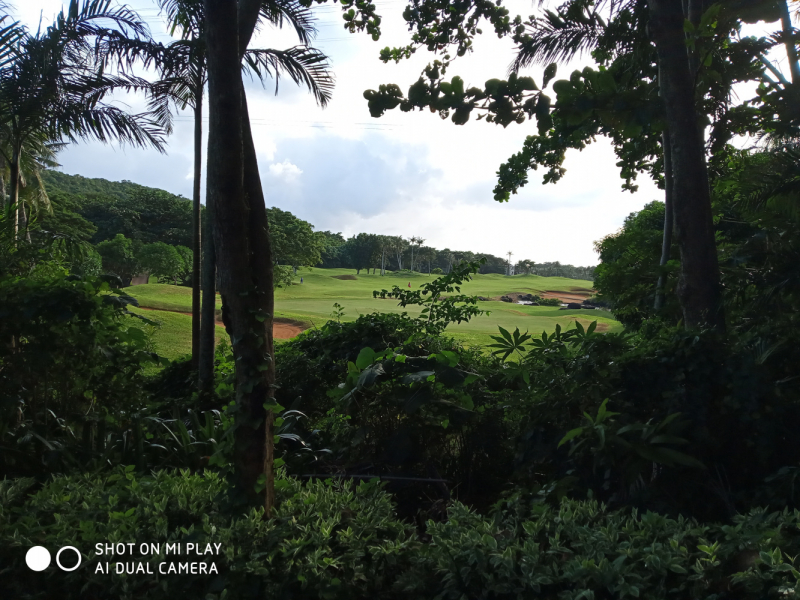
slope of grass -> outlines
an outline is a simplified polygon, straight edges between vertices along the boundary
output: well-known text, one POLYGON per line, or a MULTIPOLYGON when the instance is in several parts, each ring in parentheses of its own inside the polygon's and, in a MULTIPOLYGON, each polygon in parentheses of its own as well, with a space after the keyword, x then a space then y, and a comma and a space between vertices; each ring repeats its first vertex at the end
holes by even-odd
MULTIPOLYGON (((156 353, 170 360, 174 360, 191 356, 191 316, 179 313, 159 310, 146 310, 129 307, 132 312, 139 314, 148 319, 157 322, 158 326, 150 326, 142 323, 142 327, 151 334, 151 339, 156 353)), ((226 334, 224 328, 218 326, 215 338, 217 342, 226 334)))
MULTIPOLYGON (((133 286, 125 289, 126 293, 137 299, 142 307, 166 311, 191 312, 191 288, 166 284, 151 283, 144 285, 133 286)), ((217 308, 221 308, 221 302, 217 294, 217 308)))
MULTIPOLYGON (((358 276, 353 269, 303 269, 297 274, 303 278, 304 282, 276 292, 276 300, 291 300, 309 298, 371 298, 373 290, 390 289, 395 285, 407 288, 410 282, 412 290, 431 280, 436 275, 414 273, 413 275, 389 273, 385 276, 368 274, 363 270, 358 276)), ((495 297, 515 292, 524 293, 538 293, 549 291, 592 293, 592 282, 558 277, 543 277, 532 275, 520 275, 509 277, 498 274, 474 275, 474 279, 462 285, 462 293, 487 297, 495 297)))
MULTIPOLYGON (((331 318, 333 304, 337 302, 344 307, 343 321, 354 321, 359 315, 374 312, 408 313, 417 317, 421 311, 418 307, 400 308, 394 300, 381 300, 372 297, 372 290, 389 289, 394 285, 416 288, 432 278, 424 274, 379 276, 365 273, 357 276, 351 269, 301 269, 294 286, 276 291, 276 318, 304 321, 312 326, 319 326, 331 318), (301 275, 304 283, 298 283, 301 275)), ((576 320, 585 326, 597 320, 599 331, 616 331, 622 328, 610 312, 597 310, 560 310, 554 307, 528 306, 495 301, 479 302, 479 307, 491 313, 473 319, 468 323, 451 325, 447 332, 471 347, 491 343, 490 335, 497 335, 497 326, 512 330, 516 328, 537 335, 543 331, 552 332, 559 323, 563 329, 573 327, 576 320)), ((591 282, 564 278, 531 276, 508 277, 498 274, 478 275, 462 286, 462 293, 492 298, 514 292, 539 294, 546 291, 591 294, 591 282)), ((162 327, 153 334, 158 352, 170 359, 189 354, 191 346, 191 317, 177 313, 144 311, 145 316, 162 321, 162 327)), ((141 307, 165 311, 191 311, 191 288, 150 283, 125 289, 128 293, 138 299, 141 307)), ((224 335, 224 329, 219 327, 219 334, 224 335)), ((218 296, 217 309, 221 305, 218 296)))

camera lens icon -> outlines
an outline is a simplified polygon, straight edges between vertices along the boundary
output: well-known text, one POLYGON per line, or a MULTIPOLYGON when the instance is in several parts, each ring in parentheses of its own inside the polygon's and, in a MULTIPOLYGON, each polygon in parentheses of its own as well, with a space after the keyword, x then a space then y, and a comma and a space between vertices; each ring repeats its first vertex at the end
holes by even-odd
MULTIPOLYGON (((62 571, 69 572, 76 570, 80 565, 82 561, 82 556, 79 550, 71 545, 60 548, 56 555, 56 564, 62 571), (77 563, 71 567, 64 566, 61 561, 61 556, 63 552, 69 550, 73 551, 77 556, 77 563)), ((36 572, 44 571, 50 564, 52 559, 49 551, 45 548, 41 546, 34 546, 27 551, 26 556, 26 563, 29 568, 36 572)))
POLYGON ((26 565, 32 570, 38 572, 45 570, 50 565, 51 559, 50 552, 45 548, 41 546, 35 546, 30 548, 26 554, 26 565))

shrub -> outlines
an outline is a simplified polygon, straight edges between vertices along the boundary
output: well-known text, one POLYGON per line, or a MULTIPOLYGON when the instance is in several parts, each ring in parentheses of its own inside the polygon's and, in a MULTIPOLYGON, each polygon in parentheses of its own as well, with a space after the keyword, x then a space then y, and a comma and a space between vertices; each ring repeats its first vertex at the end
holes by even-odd
POLYGON ((488 382, 519 389, 508 397, 507 421, 518 426, 517 484, 546 486, 558 480, 580 497, 591 491, 596 497, 615 506, 630 505, 670 514, 686 514, 708 521, 723 519, 767 500, 775 508, 786 506, 785 485, 778 480, 765 487, 763 480, 783 467, 799 464, 800 455, 793 431, 800 415, 798 396, 781 382, 787 373, 773 370, 770 360, 761 360, 751 347, 729 342, 712 333, 663 330, 657 335, 601 334, 578 325, 575 330, 554 332, 537 339, 516 333, 507 339, 497 338, 501 354, 516 355, 518 362, 508 362, 488 382), (559 441, 579 428, 585 433, 558 447, 559 441), (602 423, 597 422, 606 399, 609 412, 602 423), (594 437, 592 443, 581 442, 590 431, 594 437), (700 468, 686 456, 699 460, 706 468, 700 468))
POLYGON ((518 496, 490 517, 482 517, 459 504, 452 507, 448 523, 430 523, 428 529, 431 540, 410 557, 414 567, 403 575, 399 587, 411 597, 430 597, 435 590, 437 599, 484 598, 629 598, 760 599, 795 597, 800 576, 793 558, 800 549, 800 512, 769 513, 759 510, 735 518, 732 525, 703 526, 687 518, 670 519, 655 513, 638 514, 634 511, 611 511, 594 501, 565 501, 555 508, 523 501, 518 496))
POLYGON ((701 525, 692 520, 630 510, 613 511, 598 502, 566 500, 553 508, 541 503, 541 496, 515 494, 485 517, 456 502, 450 507, 448 522, 428 522, 428 532, 422 539, 395 517, 390 499, 375 481, 357 485, 318 481, 303 484, 280 475, 277 479, 278 506, 272 519, 264 520, 261 508, 244 514, 230 513, 225 481, 216 474, 161 471, 139 477, 130 466, 103 477, 87 475, 55 478, 30 497, 23 496, 31 481, 0 481, 0 591, 14 600, 32 600, 37 598, 171 600, 175 598, 236 599, 286 598, 342 600, 561 598, 670 598, 759 600, 796 597, 799 575, 793 558, 800 549, 800 512, 754 510, 728 524, 701 525), (70 544, 82 553, 82 565, 70 573, 53 566, 38 574, 24 566, 26 549, 42 544, 52 552, 70 544), (174 563, 203 562, 210 575, 158 574, 174 563), (135 543, 133 553, 118 557, 96 555, 96 544, 135 543), (152 574, 115 575, 115 562, 148 564, 152 574), (186 556, 186 544, 211 545, 211 554, 186 556), (182 555, 167 554, 166 544, 182 543, 182 555), (158 544, 157 553, 141 554, 140 543, 158 544), (110 574, 95 572, 110 562, 110 574))
POLYGON ((542 306, 546 306, 557 307, 561 305, 562 301, 557 298, 540 298, 536 301, 542 306))
POLYGON ((134 326, 126 305, 136 301, 123 295, 114 295, 108 284, 102 281, 63 277, 44 281, 9 278, 0 281, 0 386, 0 437, 3 447, 0 470, 4 474, 31 474, 43 467, 61 469, 69 457, 62 451, 67 444, 89 447, 107 421, 135 411, 142 403, 140 390, 144 365, 158 358, 150 352, 146 335, 140 327, 134 326))
MULTIPOLYGON (((20 600, 38 598, 117 598, 156 599, 195 598, 308 598, 347 599, 392 597, 391 589, 404 563, 407 548, 415 544, 411 529, 394 518, 390 499, 375 482, 354 485, 315 481, 302 485, 294 479, 278 478, 277 485, 278 506, 271 520, 264 520, 262 508, 240 516, 224 512, 226 482, 215 473, 192 474, 188 472, 160 471, 139 478, 130 466, 104 477, 87 475, 55 478, 20 506, 20 499, 7 498, 0 508, 0 557, 5 597, 20 600), (79 569, 66 573, 53 566, 43 573, 33 573, 24 565, 26 549, 39 543, 53 551, 68 544, 81 550, 83 562, 79 569), (159 575, 159 563, 188 562, 214 563, 217 575, 159 575), (201 547, 220 543, 219 553, 197 557, 166 555, 166 543, 197 543, 201 547), (136 542, 134 556, 96 556, 96 544, 136 542), (149 563, 153 575, 114 575, 114 561, 149 563), (143 556, 137 551, 140 543, 159 544, 159 554, 143 556), (98 564, 112 563, 111 574, 96 573, 98 564)), ((0 482, 0 492, 9 490, 11 482, 0 482)))

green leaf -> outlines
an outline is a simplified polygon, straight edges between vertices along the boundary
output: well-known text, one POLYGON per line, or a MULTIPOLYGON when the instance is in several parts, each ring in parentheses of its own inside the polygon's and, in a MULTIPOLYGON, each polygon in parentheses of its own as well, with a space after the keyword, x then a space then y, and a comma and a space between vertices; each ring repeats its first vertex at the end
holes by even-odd
POLYGON ((557 63, 553 62, 548 65, 545 69, 543 77, 543 83, 542 87, 545 88, 548 84, 555 76, 557 72, 557 63))
POLYGON ((484 545, 488 546, 492 550, 497 550, 497 541, 494 537, 487 534, 484 534, 481 539, 484 545))
POLYGON ((376 355, 375 351, 369 347, 365 347, 360 351, 358 356, 355 362, 356 367, 360 370, 364 369, 368 366, 372 364, 375 359, 376 355))
POLYGON ((584 432, 584 427, 579 427, 569 431, 561 440, 558 445, 559 448, 564 444, 568 442, 576 437, 580 435, 584 432))

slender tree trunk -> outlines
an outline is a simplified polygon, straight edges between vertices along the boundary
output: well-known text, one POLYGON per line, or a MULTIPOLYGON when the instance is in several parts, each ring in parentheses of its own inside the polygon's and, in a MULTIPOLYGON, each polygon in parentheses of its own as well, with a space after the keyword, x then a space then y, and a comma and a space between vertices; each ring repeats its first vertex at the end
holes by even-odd
POLYGON ((211 197, 207 194, 205 216, 202 225, 202 295, 200 340, 199 350, 198 379, 199 390, 203 393, 210 393, 213 386, 215 351, 216 317, 216 261, 213 234, 212 218, 213 208, 211 197))
POLYGON ((655 42, 661 76, 660 92, 663 97, 673 165, 675 234, 681 255, 681 272, 678 284, 678 296, 682 309, 685 328, 691 329, 709 326, 724 331, 724 316, 721 304, 719 273, 711 209, 707 170, 694 101, 694 82, 690 71, 683 27, 684 20, 681 0, 649 0, 651 20, 650 29, 655 42))
POLYGON ((264 406, 271 392, 267 374, 273 367, 270 355, 271 336, 267 335, 265 323, 271 315, 264 310, 269 291, 255 266, 261 261, 269 262, 269 257, 259 256, 264 249, 251 235, 264 222, 257 218, 259 210, 256 203, 251 207, 244 192, 243 106, 241 68, 238 40, 237 0, 205 0, 209 83, 209 127, 207 185, 208 196, 212 198, 215 246, 219 271, 219 285, 223 303, 223 320, 231 340, 235 360, 236 406, 234 433, 234 468, 236 485, 249 501, 257 502, 259 480, 270 457, 266 455, 265 433, 267 416, 264 406))
POLYGON ((14 218, 14 246, 17 247, 20 232, 21 218, 21 214, 19 200, 19 152, 17 148, 13 148, 12 159, 10 166, 10 182, 11 186, 10 193, 10 204, 15 209, 14 218))
MULTIPOLYGON (((683 8, 684 17, 696 27, 699 25, 703 13, 705 9, 705 4, 704 0, 688 0, 687 4, 683 8)), ((701 42, 697 41, 693 50, 687 48, 687 55, 692 81, 695 82, 699 70, 700 64, 701 42)))
POLYGON ((784 43, 787 54, 792 81, 793 84, 800 84, 800 62, 798 62, 798 55, 795 43, 791 36, 794 30, 792 24, 788 4, 786 0, 782 0, 780 4, 781 14, 782 31, 784 38, 784 43))
POLYGON ((21 233, 20 237, 24 237, 24 238, 30 245, 31 241, 31 238, 29 226, 29 221, 28 214, 26 210, 24 202, 20 202, 19 209, 20 225, 21 233))
POLYGON ((201 329, 201 219, 200 193, 202 158, 202 121, 203 81, 198 78, 194 92, 195 105, 194 110, 194 170, 193 193, 192 230, 192 249, 193 253, 192 262, 192 367, 195 372, 199 372, 201 345, 200 341, 201 329))
MULTIPOLYGON (((663 231, 662 249, 660 261, 660 265, 663 269, 669 260, 672 240, 673 226, 674 219, 673 214, 673 179, 670 140, 669 131, 665 129, 662 135, 662 150, 664 154, 665 200, 665 219, 663 231)), ((654 308, 657 311, 663 307, 664 295, 664 289, 666 278, 666 274, 662 272, 659 276, 657 284, 654 308)))
MULTIPOLYGON (((274 272, 269 225, 250 122, 245 92, 242 87, 242 129, 244 153, 244 188, 250 211, 248 234, 251 242, 251 255, 254 286, 257 291, 256 297, 258 314, 264 317, 260 324, 260 333, 264 340, 264 353, 268 362, 259 382, 260 398, 259 405, 262 415, 265 401, 269 405, 274 404, 275 368, 273 331, 274 327, 274 272)), ((265 513, 269 518, 274 504, 274 414, 271 409, 267 411, 264 426, 256 434, 263 444, 262 470, 265 475, 265 513)))

